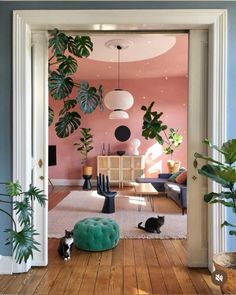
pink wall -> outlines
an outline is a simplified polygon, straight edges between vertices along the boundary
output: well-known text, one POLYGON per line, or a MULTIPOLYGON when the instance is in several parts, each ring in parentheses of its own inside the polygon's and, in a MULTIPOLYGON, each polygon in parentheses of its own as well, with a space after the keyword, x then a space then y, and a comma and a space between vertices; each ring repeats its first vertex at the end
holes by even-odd
MULTIPOLYGON (((91 127, 94 138, 94 148, 89 155, 89 162, 94 168, 94 178, 96 175, 96 156, 101 154, 102 144, 105 143, 106 147, 110 142, 112 153, 115 154, 117 150, 126 150, 127 154, 131 154, 130 142, 135 138, 141 139, 140 154, 145 154, 146 168, 146 176, 156 176, 159 171, 166 172, 166 162, 170 157, 165 155, 162 151, 162 147, 157 144, 154 140, 146 140, 141 136, 143 111, 139 110, 143 104, 148 105, 154 100, 156 101, 155 105, 158 111, 164 111, 162 119, 169 127, 178 128, 183 136, 183 143, 179 149, 174 153, 174 159, 180 160, 183 166, 187 167, 187 77, 164 78, 142 79, 134 79, 121 81, 121 87, 129 91, 134 95, 135 102, 131 109, 128 111, 130 119, 126 120, 109 120, 108 117, 110 111, 104 107, 103 113, 97 110, 91 114, 85 115, 80 112, 79 107, 76 107, 81 116, 81 127, 91 127), (129 127, 131 131, 131 136, 129 140, 123 143, 116 140, 114 133, 115 129, 121 125, 125 125, 129 127)), ((55 144, 57 147, 57 166, 53 166, 49 167, 49 177, 52 179, 81 179, 81 155, 76 149, 73 144, 79 142, 80 134, 79 129, 73 134, 67 138, 61 139, 56 136, 54 129, 54 123, 49 128, 49 144, 55 144)), ((116 80, 96 80, 89 83, 96 86, 101 83, 104 87, 104 94, 116 87, 116 80)), ((57 114, 62 105, 62 102, 50 99, 50 104, 57 114)))

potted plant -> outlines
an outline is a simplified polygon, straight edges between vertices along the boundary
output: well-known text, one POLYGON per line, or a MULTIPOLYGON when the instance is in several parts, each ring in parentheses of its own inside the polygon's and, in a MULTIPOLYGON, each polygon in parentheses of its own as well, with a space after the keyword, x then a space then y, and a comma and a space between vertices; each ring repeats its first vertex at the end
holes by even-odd
MULTIPOLYGON (((102 112, 103 108, 102 101, 102 96, 103 88, 100 84, 98 88, 92 86, 86 81, 77 82, 74 78, 78 70, 78 63, 79 59, 88 57, 93 49, 93 44, 89 36, 82 36, 78 35, 74 36, 69 36, 55 28, 55 29, 49 32, 50 39, 49 40, 49 48, 51 51, 51 56, 48 62, 49 72, 49 77, 48 81, 49 87, 49 92, 52 98, 57 101, 59 100, 63 102, 63 106, 59 113, 59 118, 55 125, 55 130, 58 137, 63 138, 67 137, 75 131, 81 125, 81 115, 74 109, 78 104, 81 111, 86 114, 92 113, 98 106, 102 112), (75 87, 77 90, 75 97, 71 97, 72 92, 75 87)), ((49 119, 48 124, 51 125, 54 119, 54 110, 49 106, 49 119)))
POLYGON ((83 166, 83 175, 89 176, 92 175, 92 166, 88 166, 88 154, 93 148, 92 144, 93 140, 93 136, 91 133, 91 128, 81 128, 80 131, 81 135, 80 139, 80 143, 76 143, 73 145, 77 146, 77 150, 82 154, 83 158, 81 162, 81 163, 83 166))
POLYGON ((39 251, 37 247, 39 244, 34 237, 38 234, 34 228, 32 221, 32 216, 33 210, 31 205, 32 201, 37 201, 41 206, 45 206, 45 203, 47 199, 43 192, 34 186, 30 184, 28 191, 22 191, 21 185, 17 182, 9 182, 5 183, 0 183, 5 185, 6 193, 0 193, 0 197, 6 197, 5 201, 1 198, 0 203, 4 204, 11 204, 13 209, 16 213, 16 216, 21 227, 19 230, 17 230, 15 221, 12 216, 12 215, 2 208, 0 208, 0 212, 6 214, 12 221, 13 225, 13 229, 7 229, 4 231, 8 233, 8 237, 5 244, 11 244, 13 249, 13 253, 15 257, 17 263, 27 262, 28 258, 33 256, 33 250, 39 251))
MULTIPOLYGON (((205 195, 204 196, 204 201, 210 204, 218 203, 228 207, 228 208, 232 208, 232 212, 236 215, 236 190, 235 186, 236 182, 236 139, 231 139, 226 142, 220 147, 213 145, 207 139, 203 141, 212 149, 214 149, 221 153, 223 157, 223 161, 222 162, 215 160, 209 156, 196 153, 194 154, 195 158, 198 158, 206 160, 211 163, 206 164, 201 167, 198 171, 198 173, 209 178, 222 186, 222 191, 219 193, 211 192, 205 195)), ((221 287, 223 293, 234 294, 236 293, 236 253, 234 252, 217 253, 213 259, 214 264, 217 270, 223 270, 227 278, 221 287)), ((233 228, 229 231, 229 235, 236 235, 235 225, 232 224, 227 221, 223 221, 222 227, 226 226, 233 228)))
POLYGON ((143 117, 142 136, 146 139, 155 139, 160 145, 165 145, 164 152, 165 154, 170 155, 171 159, 167 163, 168 169, 170 173, 174 173, 178 171, 181 165, 181 162, 173 159, 173 155, 175 150, 181 145, 183 138, 179 133, 178 129, 169 128, 169 132, 167 132, 168 127, 163 123, 160 119, 163 114, 163 112, 158 113, 157 111, 153 111, 152 108, 155 102, 154 101, 147 107, 143 105, 140 109, 146 112, 143 117))

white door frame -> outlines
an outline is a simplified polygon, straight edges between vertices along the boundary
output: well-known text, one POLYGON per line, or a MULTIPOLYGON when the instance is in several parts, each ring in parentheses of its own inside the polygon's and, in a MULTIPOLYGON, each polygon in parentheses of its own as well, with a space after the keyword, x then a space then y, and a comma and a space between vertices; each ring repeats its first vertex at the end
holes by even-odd
MULTIPOLYGON (((208 115, 209 119, 208 130, 208 136, 215 144, 219 145, 226 139, 226 88, 227 34, 227 10, 219 9, 203 9, 205 10, 191 9, 182 10, 174 9, 166 10, 28 10, 14 11, 13 16, 13 180, 18 179, 23 186, 27 186, 31 180, 29 173, 31 171, 30 136, 27 123, 28 113, 28 104, 31 100, 31 95, 29 83, 30 63, 29 57, 26 52, 30 45, 27 40, 30 32, 38 30, 45 31, 52 29, 55 27, 62 30, 79 31, 85 30, 86 31, 111 31, 122 30, 126 31, 173 30, 183 30, 206 29, 209 31, 209 44, 211 51, 209 58, 209 106, 208 115)), ((213 253, 225 249, 225 236, 220 227, 221 222, 224 220, 224 211, 221 206, 209 206, 208 222, 209 228, 209 244, 208 249, 213 253)), ((188 220, 188 234, 201 235, 201 228, 199 228, 188 220)), ((191 250, 191 242, 188 249, 192 254, 188 256, 189 266, 194 266, 194 254, 191 250)), ((24 266, 15 265, 14 272, 20 272, 24 271, 24 266)), ((209 190, 220 190, 216 185, 209 183, 209 190)), ((40 225, 45 229, 47 226, 47 219, 40 225)), ((41 228, 39 228, 40 233, 48 234, 41 228)), ((190 206, 188 209, 189 214, 194 209, 190 206)), ((206 266, 207 264, 202 263, 201 266, 206 266)))

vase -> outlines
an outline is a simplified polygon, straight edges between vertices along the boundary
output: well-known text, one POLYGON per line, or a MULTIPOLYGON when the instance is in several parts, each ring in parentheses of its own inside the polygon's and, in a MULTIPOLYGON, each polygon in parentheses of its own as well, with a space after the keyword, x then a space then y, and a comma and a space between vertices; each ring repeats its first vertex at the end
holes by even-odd
POLYGON ((225 273, 226 277, 223 283, 223 284, 220 285, 222 293, 225 294, 236 294, 236 252, 222 252, 215 255, 214 254, 213 261, 214 265, 217 271, 221 271, 221 272, 225 273))
POLYGON ((181 166, 181 162, 179 161, 172 160, 168 160, 167 163, 168 172, 173 174, 174 173, 178 172, 181 166))

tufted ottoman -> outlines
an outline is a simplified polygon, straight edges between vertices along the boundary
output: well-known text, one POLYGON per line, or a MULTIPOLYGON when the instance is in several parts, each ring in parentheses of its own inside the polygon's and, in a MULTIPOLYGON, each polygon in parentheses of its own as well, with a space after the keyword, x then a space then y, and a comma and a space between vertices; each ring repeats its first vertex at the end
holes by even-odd
POLYGON ((93 217, 91 218, 86 218, 76 223, 74 227, 74 242, 76 246, 80 249, 90 251, 101 251, 110 249, 114 247, 118 244, 119 238, 119 226, 114 220, 106 218, 93 217))

